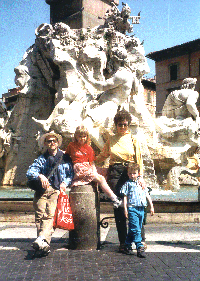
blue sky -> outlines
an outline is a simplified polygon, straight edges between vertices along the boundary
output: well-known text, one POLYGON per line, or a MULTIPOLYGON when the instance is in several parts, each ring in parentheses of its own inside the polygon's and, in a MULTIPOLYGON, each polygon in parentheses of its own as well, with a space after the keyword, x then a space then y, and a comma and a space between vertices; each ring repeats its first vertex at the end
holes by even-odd
MULTIPOLYGON (((200 0, 128 0, 124 2, 131 6, 131 16, 137 15, 141 10, 141 19, 139 25, 134 25, 134 29, 133 33, 144 42, 145 53, 161 50, 167 48, 200 38, 199 30, 200 30, 200 0)), ((50 23, 50 14, 49 7, 44 0, 0 0, 0 20, 1 24, 0 33, 0 84, 0 96, 11 88, 15 88, 14 77, 14 69, 20 62, 27 48, 34 44, 35 36, 35 29, 42 23, 50 23)), ((150 72, 146 77, 153 77, 155 74, 155 66, 153 61, 148 59, 150 68, 150 72)), ((120 0, 120 11, 122 1, 120 0)))

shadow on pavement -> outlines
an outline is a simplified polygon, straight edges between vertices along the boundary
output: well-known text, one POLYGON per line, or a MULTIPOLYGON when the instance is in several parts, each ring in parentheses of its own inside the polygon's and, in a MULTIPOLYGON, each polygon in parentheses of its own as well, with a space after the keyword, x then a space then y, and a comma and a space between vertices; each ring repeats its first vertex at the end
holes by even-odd
POLYGON ((194 250, 199 250, 200 252, 200 240, 196 240, 198 241, 183 241, 185 242, 179 241, 174 242, 168 241, 159 241, 151 242, 147 242, 148 245, 158 245, 169 246, 173 247, 184 248, 194 250))

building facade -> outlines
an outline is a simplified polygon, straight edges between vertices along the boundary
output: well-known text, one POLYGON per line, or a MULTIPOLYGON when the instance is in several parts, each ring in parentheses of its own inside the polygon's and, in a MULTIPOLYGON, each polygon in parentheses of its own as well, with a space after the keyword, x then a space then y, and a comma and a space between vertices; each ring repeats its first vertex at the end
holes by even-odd
POLYGON ((7 93, 3 94, 2 95, 2 101, 3 101, 5 105, 7 110, 12 110, 12 109, 15 105, 17 103, 18 97, 20 93, 20 89, 18 86, 17 88, 9 89, 7 93))
MULTIPOLYGON (((158 116, 162 114, 162 109, 165 101, 170 92, 177 89, 180 89, 183 79, 188 77, 197 78, 197 82, 195 90, 200 92, 200 39, 195 40, 163 50, 150 53, 145 56, 155 61, 156 73, 156 115, 158 116)), ((200 102, 198 102, 197 106, 200 110, 200 102)))
POLYGON ((144 88, 144 91, 143 96, 144 94, 144 100, 147 108, 152 116, 153 117, 155 117, 156 109, 156 83, 155 79, 142 79, 142 84, 144 88))

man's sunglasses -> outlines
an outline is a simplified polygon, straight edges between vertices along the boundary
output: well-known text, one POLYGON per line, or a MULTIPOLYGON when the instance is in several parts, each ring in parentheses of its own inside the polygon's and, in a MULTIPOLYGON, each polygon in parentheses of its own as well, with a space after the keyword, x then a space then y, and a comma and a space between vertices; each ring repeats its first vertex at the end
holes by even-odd
POLYGON ((53 140, 48 140, 45 142, 50 143, 57 143, 57 140, 55 139, 51 139, 53 140))

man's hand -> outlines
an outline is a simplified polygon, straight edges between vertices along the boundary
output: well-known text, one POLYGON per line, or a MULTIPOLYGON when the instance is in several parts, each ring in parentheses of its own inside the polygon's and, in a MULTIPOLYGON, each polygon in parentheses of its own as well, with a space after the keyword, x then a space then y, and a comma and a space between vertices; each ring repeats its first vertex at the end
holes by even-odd
POLYGON ((42 184, 42 187, 45 189, 49 188, 50 184, 49 185, 49 180, 42 174, 40 174, 38 178, 39 178, 42 184))

